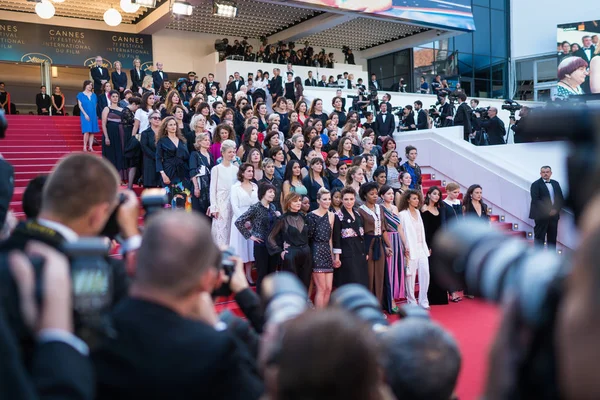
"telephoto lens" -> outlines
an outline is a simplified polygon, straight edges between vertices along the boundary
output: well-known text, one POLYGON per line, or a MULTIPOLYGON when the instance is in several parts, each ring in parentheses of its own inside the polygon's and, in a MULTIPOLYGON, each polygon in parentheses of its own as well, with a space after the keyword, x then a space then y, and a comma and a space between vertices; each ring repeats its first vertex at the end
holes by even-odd
POLYGON ((308 296, 305 287, 296 275, 286 272, 281 272, 263 281, 263 290, 262 295, 267 305, 265 311, 265 319, 267 324, 273 324, 278 325, 297 316, 305 311, 308 307, 308 296))
POLYGON ((381 310, 381 306, 377 298, 363 286, 359 284, 348 284, 342 286, 332 293, 330 300, 330 306, 342 308, 350 312, 355 315, 360 319, 369 324, 375 332, 381 332, 386 330, 389 324, 385 316, 381 310))

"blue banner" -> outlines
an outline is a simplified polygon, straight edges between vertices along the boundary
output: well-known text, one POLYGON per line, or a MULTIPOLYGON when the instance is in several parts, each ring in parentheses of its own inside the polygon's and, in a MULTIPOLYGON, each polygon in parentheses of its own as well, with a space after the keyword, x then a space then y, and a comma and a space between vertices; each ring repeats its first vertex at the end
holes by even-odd
POLYGON ((96 55, 102 56, 106 67, 111 69, 115 61, 120 61, 124 69, 132 68, 134 58, 139 58, 145 70, 152 65, 152 36, 65 27, 0 20, 0 61, 39 63, 49 60, 53 65, 62 66, 93 66, 96 55))

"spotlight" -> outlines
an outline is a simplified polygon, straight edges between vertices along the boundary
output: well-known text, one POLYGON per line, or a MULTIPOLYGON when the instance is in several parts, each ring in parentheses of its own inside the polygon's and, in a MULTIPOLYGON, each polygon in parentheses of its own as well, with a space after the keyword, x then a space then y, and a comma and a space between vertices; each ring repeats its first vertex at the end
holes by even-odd
POLYGON ((514 231, 518 230, 518 225, 519 224, 515 223, 513 225, 513 230, 516 230, 514 231))
POLYGON ((55 8, 53 4, 48 0, 44 0, 37 2, 37 3, 35 7, 35 11, 38 16, 43 19, 49 19, 53 17, 55 13, 55 8))
POLYGON ((120 2, 120 6, 122 10, 126 13, 135 13, 139 10, 140 6, 141 5, 132 3, 132 0, 121 0, 120 2))
POLYGON ((531 232, 527 232, 527 237, 528 239, 532 239, 533 237, 533 233, 531 232))
POLYGON ((435 180, 435 174, 431 174, 432 181, 433 180, 435 180))
POLYGON ((156 0, 132 0, 132 3, 137 4, 137 5, 149 8, 155 8, 156 6, 156 0))
POLYGON ((230 18, 233 18, 237 16, 238 9, 236 3, 231 1, 222 0, 218 0, 213 2, 213 15, 230 18))
POLYGON ((188 16, 192 15, 193 9, 193 7, 189 2, 180 0, 175 0, 175 1, 172 5, 172 10, 173 14, 181 16, 188 16))
POLYGON ((563 251, 559 249, 560 250, 557 250, 558 255, 562 255, 563 251))
POLYGON ((113 27, 119 25, 122 21, 122 17, 120 13, 116 9, 111 7, 104 14, 103 18, 106 24, 113 27))
POLYGON ((500 216, 500 221, 503 222, 505 221, 505 216, 503 215, 500 216))
POLYGON ((488 215, 491 215, 492 213, 492 209, 490 206, 487 211, 488 211, 488 215))

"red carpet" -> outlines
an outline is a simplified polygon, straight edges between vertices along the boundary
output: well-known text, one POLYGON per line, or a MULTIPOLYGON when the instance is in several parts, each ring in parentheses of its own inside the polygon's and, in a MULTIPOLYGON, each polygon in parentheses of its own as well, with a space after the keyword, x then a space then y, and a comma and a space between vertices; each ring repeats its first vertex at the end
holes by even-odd
POLYGON ((453 303, 443 306, 431 306, 431 317, 451 332, 459 344, 463 362, 456 392, 460 400, 475 400, 482 396, 487 376, 488 355, 501 319, 501 311, 495 306, 479 300, 464 299, 459 303, 453 303))

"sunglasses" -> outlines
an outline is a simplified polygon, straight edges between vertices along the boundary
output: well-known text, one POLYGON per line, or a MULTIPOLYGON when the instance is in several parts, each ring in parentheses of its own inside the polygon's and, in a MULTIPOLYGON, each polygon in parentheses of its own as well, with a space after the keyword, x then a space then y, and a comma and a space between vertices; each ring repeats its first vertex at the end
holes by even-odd
POLYGON ((159 120, 162 118, 158 117, 153 117, 150 119, 155 120, 159 120))

